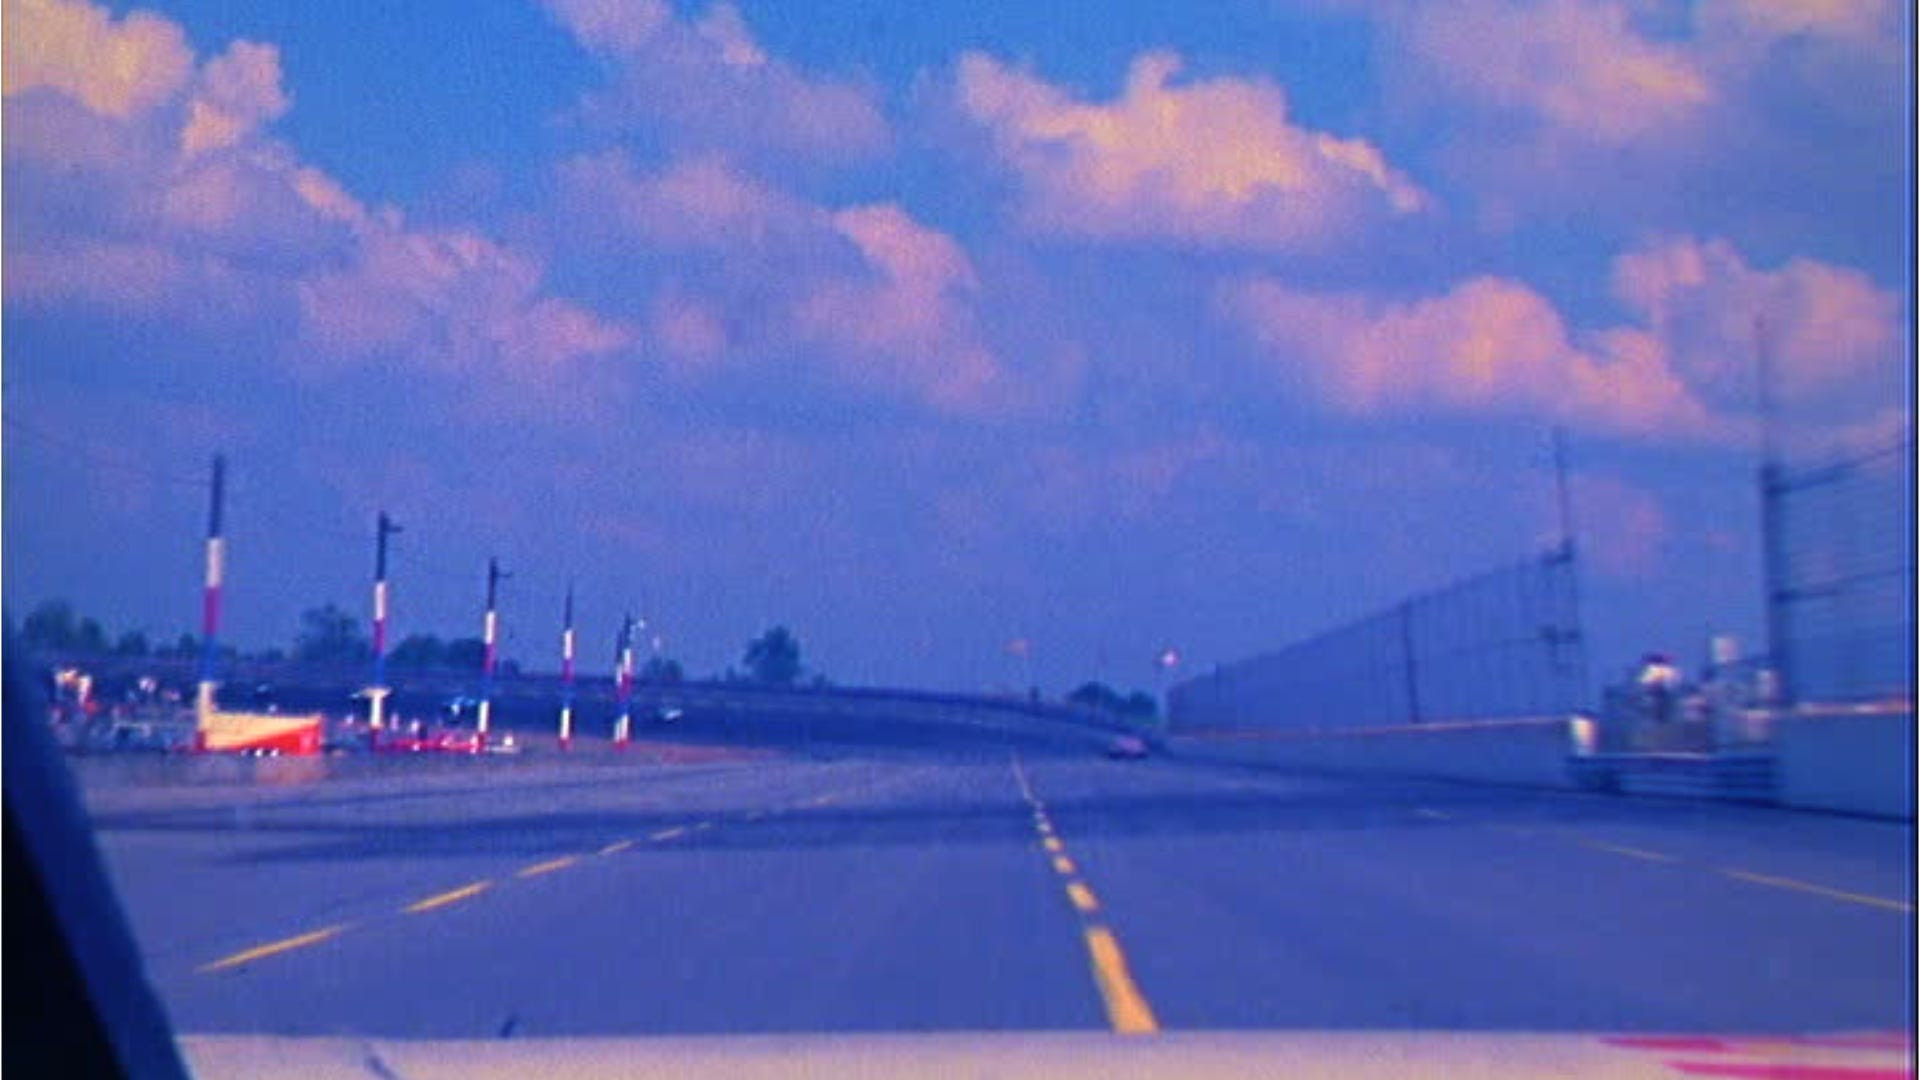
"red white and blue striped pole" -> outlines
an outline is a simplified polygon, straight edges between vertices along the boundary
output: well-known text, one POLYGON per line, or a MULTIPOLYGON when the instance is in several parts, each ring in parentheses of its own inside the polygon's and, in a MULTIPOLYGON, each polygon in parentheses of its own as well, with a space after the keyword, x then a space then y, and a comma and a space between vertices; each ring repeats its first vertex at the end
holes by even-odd
POLYGON ((490 719, 496 672, 498 647, 497 589, 499 581, 507 575, 500 571, 497 558, 490 558, 488 568, 487 600, 483 628, 483 668, 482 691, 477 720, 477 741, 483 748, 490 729, 490 719))
POLYGON ((215 706, 215 694, 218 686, 217 677, 218 642, 224 575, 223 509, 225 478, 225 457, 217 454, 213 459, 209 522, 207 536, 202 628, 202 652, 196 698, 196 748, 205 749, 206 730, 215 706))
POLYGON ((376 733, 384 726, 384 702, 390 691, 386 683, 386 646, 389 609, 389 589, 387 577, 388 540, 391 535, 401 531, 400 526, 394 525, 386 512, 382 510, 377 517, 376 566, 373 600, 372 647, 373 677, 368 692, 370 703, 369 724, 376 733))
POLYGON ((574 598, 573 588, 570 582, 567 590, 562 641, 562 703, 559 722, 559 744, 561 749, 567 749, 571 746, 574 695, 575 661, 574 598))
POLYGON ((616 669, 616 688, 619 713, 614 732, 614 744, 616 748, 624 747, 629 743, 631 730, 631 704, 634 676, 634 651, 633 640, 634 618, 629 614, 624 617, 617 644, 616 669))

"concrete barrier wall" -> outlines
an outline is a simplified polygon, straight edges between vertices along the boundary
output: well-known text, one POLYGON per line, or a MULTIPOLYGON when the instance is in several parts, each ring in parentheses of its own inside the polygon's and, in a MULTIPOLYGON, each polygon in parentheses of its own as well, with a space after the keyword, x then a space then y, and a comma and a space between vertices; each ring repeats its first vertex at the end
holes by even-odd
POLYGON ((1170 752, 1186 758, 1350 774, 1448 779, 1534 787, 1565 788, 1574 786, 1568 766, 1572 743, 1568 718, 1530 719, 1468 722, 1310 733, 1241 730, 1199 731, 1169 739, 1170 752))
POLYGON ((1840 811, 1910 819, 1914 818, 1914 713, 1910 710, 1851 714, 1835 713, 1778 716, 1772 721, 1780 803, 1786 806, 1840 811))

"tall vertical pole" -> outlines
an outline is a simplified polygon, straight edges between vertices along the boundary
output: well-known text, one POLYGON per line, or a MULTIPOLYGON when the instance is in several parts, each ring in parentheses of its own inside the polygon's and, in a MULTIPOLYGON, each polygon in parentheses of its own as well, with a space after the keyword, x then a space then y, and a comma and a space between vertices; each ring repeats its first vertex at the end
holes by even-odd
POLYGON ((390 692, 386 682, 386 646, 389 608, 389 590, 387 574, 389 536, 401 531, 384 510, 377 517, 375 578, 373 600, 372 653, 373 674, 372 683, 368 690, 370 702, 369 726, 376 732, 384 726, 384 701, 390 692))
POLYGON ((1557 561, 1564 566, 1570 627, 1559 628, 1564 631, 1555 641, 1564 639, 1574 650, 1572 662, 1574 685, 1574 699, 1566 704, 1570 711, 1579 711, 1589 691, 1588 682, 1590 675, 1586 660, 1586 646, 1581 626, 1576 533, 1570 490, 1570 472, 1565 428, 1557 426, 1551 430, 1560 544, 1557 561))
POLYGON ((1770 664, 1775 679, 1774 698, 1778 706, 1792 705, 1795 689, 1792 674, 1791 627, 1789 605, 1794 599, 1788 574, 1781 509, 1787 486, 1785 472, 1780 460, 1773 389, 1772 359, 1764 316, 1756 316, 1754 323, 1757 409, 1759 414, 1760 457, 1759 478, 1764 600, 1770 664))
POLYGON ((483 627, 483 654, 482 691, 477 720, 477 739, 483 746, 489 732, 492 701, 494 693, 498 646, 497 592, 499 581, 508 575, 501 572, 497 558, 490 557, 488 567, 487 591, 483 627))
POLYGON ((218 635, 221 611, 224 570, 223 510, 225 479, 225 459, 223 455, 213 457, 209 521, 207 536, 202 629, 202 653, 196 699, 196 746, 204 748, 207 728, 214 710, 217 685, 218 635))
POLYGON ((629 743, 631 731, 631 702, 634 679, 634 617, 628 613, 623 619, 616 646, 616 693, 618 705, 618 713, 613 740, 616 748, 623 747, 629 743))
POLYGON ((569 583, 566 596, 562 642, 562 701, 559 725, 559 743, 562 750, 571 746, 574 693, 575 632, 574 627, 574 587, 569 583))

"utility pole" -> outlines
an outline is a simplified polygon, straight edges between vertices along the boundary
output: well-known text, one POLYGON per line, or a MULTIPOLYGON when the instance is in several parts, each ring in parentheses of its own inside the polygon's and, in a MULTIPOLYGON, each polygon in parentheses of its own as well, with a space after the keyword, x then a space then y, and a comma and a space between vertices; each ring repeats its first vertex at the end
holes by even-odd
POLYGON ((616 643, 616 691, 618 711, 613 740, 615 748, 623 748, 629 743, 631 732, 631 702, 635 672, 634 633, 635 622, 632 614, 625 614, 616 643))
POLYGON ((385 652, 389 606, 389 592, 387 574, 389 537, 401 531, 384 510, 377 516, 375 577, 373 598, 372 659, 373 669, 372 684, 368 689, 370 704, 369 727, 377 733, 384 726, 384 702, 390 691, 386 683, 385 652))
POLYGON ((225 459, 223 455, 213 457, 209 521, 205 553, 205 576, 203 600, 202 653, 196 699, 196 747, 205 749, 205 733, 214 710, 217 687, 218 633, 220 621, 224 572, 224 548, 223 521, 225 478, 225 459))
POLYGON ((1756 315, 1754 323, 1757 410, 1759 414, 1760 457, 1759 478, 1764 600, 1770 666, 1775 682, 1772 705, 1791 705, 1795 690, 1792 671, 1790 603, 1795 599, 1787 576, 1781 504, 1786 490, 1785 470, 1781 464, 1773 386, 1774 374, 1769 340, 1764 315, 1756 315))
POLYGON ((492 700, 494 694, 498 647, 497 593, 499 582, 510 575, 500 570, 497 558, 489 557, 486 602, 483 626, 483 672, 481 700, 479 704, 476 729, 478 741, 483 747, 489 732, 492 700))
POLYGON ((562 701, 559 724, 559 744, 562 751, 571 747, 574 695, 574 669, 575 647, 574 612, 574 590, 571 581, 567 588, 562 639, 562 701))

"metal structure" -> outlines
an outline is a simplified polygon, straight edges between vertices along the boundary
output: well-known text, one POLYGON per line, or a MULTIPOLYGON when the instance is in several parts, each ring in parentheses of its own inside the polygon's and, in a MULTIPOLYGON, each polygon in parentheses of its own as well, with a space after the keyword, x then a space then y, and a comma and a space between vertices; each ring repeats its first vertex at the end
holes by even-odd
POLYGON ((1226 666, 1174 686, 1169 693, 1169 719, 1175 729, 1250 728, 1300 731, 1407 725, 1436 721, 1569 715, 1581 707, 1587 678, 1576 587, 1577 559, 1574 544, 1565 541, 1549 551, 1405 600, 1386 610, 1280 650, 1226 666))
POLYGON ((224 576, 225 549, 223 525, 226 462, 224 456, 216 455, 213 459, 208 533, 207 537, 202 627, 202 651, 196 697, 196 711, 203 717, 215 707, 215 695, 218 685, 218 634, 220 622, 224 576))
POLYGON ((1789 467, 1771 459, 1761 468, 1761 488, 1768 630, 1781 701, 1788 704, 1902 699, 1912 702, 1914 672, 1914 566, 1913 441, 1910 436, 1871 451, 1813 466, 1789 467))
POLYGON ((401 531, 384 510, 377 516, 376 561, 373 600, 372 647, 372 682, 367 691, 370 702, 369 725, 375 732, 383 727, 385 698, 391 693, 386 680, 386 646, 389 605, 389 590, 387 574, 389 537, 401 531))
POLYGON ((498 636, 499 624, 497 603, 499 582, 508 575, 500 570, 497 558, 489 558, 486 603, 483 624, 483 653, 482 690, 476 725, 477 738, 484 741, 490 729, 492 703, 494 695, 498 650, 498 636))

